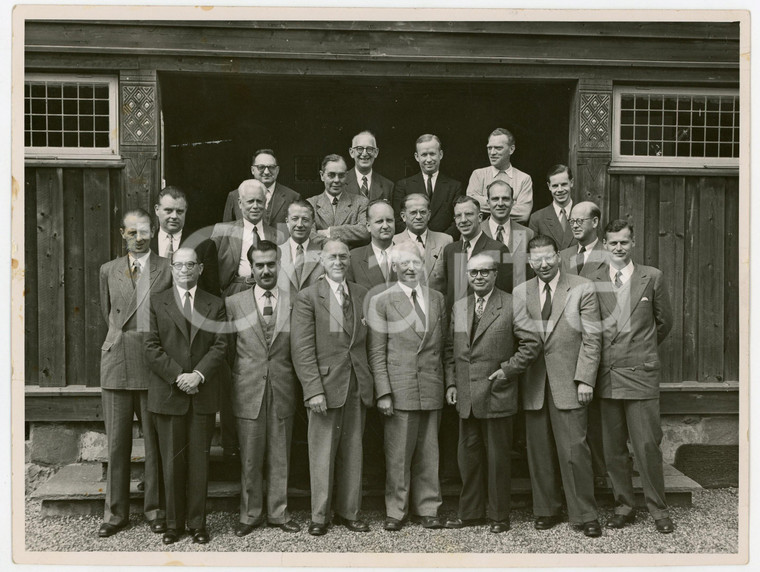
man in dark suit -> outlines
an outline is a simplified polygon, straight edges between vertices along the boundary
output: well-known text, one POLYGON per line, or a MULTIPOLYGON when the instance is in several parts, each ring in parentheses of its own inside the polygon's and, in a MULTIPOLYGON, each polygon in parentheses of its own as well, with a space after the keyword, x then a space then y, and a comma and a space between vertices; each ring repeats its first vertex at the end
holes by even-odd
POLYGON ((329 238, 338 239, 348 244, 350 248, 367 244, 369 236, 366 226, 366 213, 368 200, 359 194, 346 192, 347 165, 344 159, 340 155, 332 154, 324 158, 321 165, 320 177, 325 187, 325 191, 308 199, 315 211, 315 222, 312 232, 311 239, 320 246, 329 238))
POLYGON ((354 168, 347 173, 346 180, 346 190, 352 193, 359 194, 371 202, 375 200, 383 200, 390 203, 392 199, 393 182, 373 170, 373 165, 379 154, 379 150, 374 134, 369 131, 362 131, 353 137, 349 154, 354 160, 354 168))
POLYGON ((142 209, 132 209, 125 213, 120 226, 121 235, 125 242, 127 254, 101 266, 99 274, 100 303, 103 316, 108 325, 108 331, 101 349, 100 379, 103 410, 108 447, 108 460, 104 520, 98 531, 99 537, 109 537, 128 525, 130 500, 130 456, 132 448, 133 417, 136 413, 141 424, 145 445, 144 490, 144 512, 153 532, 164 532, 166 528, 160 479, 160 461, 155 432, 148 407, 148 389, 150 373, 144 351, 144 339, 150 325, 150 297, 170 287, 172 279, 168 260, 151 254, 150 243, 154 230, 150 215, 142 209))
MULTIPOLYGON (((569 247, 560 252, 562 266, 568 273, 591 279, 601 269, 606 267, 608 254, 599 238, 597 233, 601 217, 601 213, 597 205, 589 201, 585 201, 577 204, 573 207, 571 216, 568 220, 577 244, 569 247)), ((587 438, 591 452, 595 481, 605 487, 607 473, 604 460, 600 406, 600 400, 598 393, 588 406, 588 421, 587 438)))
POLYGON ((603 322, 602 343, 602 362, 598 374, 597 391, 600 395, 605 459, 616 503, 615 513, 606 524, 611 528, 621 528, 635 520, 635 500, 632 482, 632 469, 627 445, 630 441, 640 475, 647 507, 655 522, 656 531, 669 534, 675 530, 666 503, 660 443, 662 439, 659 401, 660 365, 658 346, 667 336, 673 325, 671 304, 662 272, 655 268, 632 263, 631 256, 634 245, 633 225, 624 220, 614 220, 605 227, 605 246, 609 255, 609 266, 598 270, 594 277, 599 297, 603 322))
POLYGON ((170 260, 174 252, 182 246, 190 246, 194 248, 205 271, 200 276, 198 286, 210 294, 219 295, 217 252, 215 243, 207 238, 203 238, 201 233, 191 235, 185 232, 185 223, 188 207, 187 197, 183 191, 177 187, 167 186, 159 192, 154 209, 158 222, 158 229, 151 241, 151 250, 158 255, 170 260))
POLYGON ((323 246, 321 260, 326 273, 324 279, 300 292, 294 305, 291 321, 291 345, 293 364, 303 388, 303 396, 309 411, 308 441, 311 484, 311 521, 308 533, 316 536, 325 534, 331 518, 334 491, 335 516, 332 521, 356 532, 369 532, 369 526, 359 518, 362 496, 362 438, 366 408, 372 406, 373 396, 372 380, 367 361, 366 344, 367 330, 363 307, 367 289, 344 280, 350 259, 349 247, 340 240, 330 239, 323 246))
POLYGON ((167 528, 163 536, 163 544, 173 544, 182 536, 186 524, 194 543, 205 544, 210 540, 205 524, 209 454, 215 423, 215 414, 219 407, 219 384, 217 373, 225 358, 226 340, 223 331, 226 322, 223 302, 196 286, 203 269, 194 249, 182 247, 174 253, 172 263, 173 287, 151 297, 150 331, 145 340, 145 354, 151 373, 148 394, 148 409, 152 413, 159 444, 166 496, 167 528))
POLYGON ((373 375, 378 411, 385 416, 384 433, 386 468, 385 501, 386 511, 385 530, 399 531, 408 516, 430 529, 443 528, 437 513, 442 502, 438 472, 439 468, 438 430, 444 401, 443 344, 447 323, 443 294, 418 284, 423 264, 416 246, 412 242, 393 248, 393 267, 399 281, 370 299, 368 317, 370 327, 368 348, 369 364, 373 375))
POLYGON ((415 157, 421 168, 421 172, 396 182, 393 192, 393 205, 397 218, 397 226, 401 227, 400 212, 404 197, 409 194, 418 193, 426 195, 429 199, 431 215, 428 228, 437 232, 444 232, 450 235, 455 241, 459 236, 454 220, 454 205, 457 198, 463 194, 461 183, 439 172, 440 164, 443 157, 443 151, 441 143, 437 136, 430 134, 424 134, 417 139, 415 157))
POLYGON ((300 531, 300 526, 289 517, 287 493, 293 420, 296 403, 296 379, 291 360, 290 335, 290 288, 278 288, 278 247, 269 241, 261 241, 251 249, 251 267, 256 284, 253 289, 230 296, 225 301, 227 316, 232 326, 231 347, 234 352, 234 364, 232 368, 232 406, 237 422, 241 460, 241 499, 239 521, 235 531, 237 537, 245 536, 266 522, 286 532, 293 533, 300 531), (264 469, 266 465, 266 495, 264 487, 264 469))
POLYGON ((513 314, 512 296, 496 288, 497 265, 489 255, 477 254, 468 261, 468 278, 474 294, 455 302, 445 351, 447 402, 456 406, 459 416, 458 462, 463 484, 457 517, 446 522, 447 528, 459 528, 481 524, 487 515, 492 533, 501 533, 510 529, 511 490, 511 456, 514 418, 518 410, 518 377, 539 354, 541 343, 537 333, 530 326, 525 315, 517 316, 513 314))
POLYGON ((351 251, 351 259, 347 277, 348 281, 357 283, 367 289, 370 297, 377 293, 394 284, 397 279, 392 267, 391 254, 395 230, 393 209, 388 203, 382 200, 378 200, 368 205, 367 214, 368 219, 367 226, 372 241, 368 245, 356 248, 351 251))
POLYGON ((499 260, 498 273, 496 286, 506 292, 511 292, 512 287, 511 264, 500 262, 509 257, 509 252, 506 246, 502 243, 490 238, 483 232, 481 227, 479 202, 473 197, 463 196, 458 198, 454 207, 455 222, 461 235, 460 239, 449 244, 444 248, 443 257, 443 272, 447 282, 446 295, 447 308, 451 308, 458 299, 465 297, 470 293, 467 277, 467 261, 473 256, 482 252, 489 253, 495 260, 499 260))
POLYGON ((314 224, 314 208, 307 200, 299 200, 292 203, 288 208, 287 226, 289 233, 289 239, 279 246, 280 252, 278 278, 280 287, 289 289, 291 301, 294 301, 299 291, 315 283, 325 273, 318 258, 322 249, 310 240, 311 231, 314 224))
MULTIPOLYGON (((278 229, 285 221, 287 209, 290 203, 300 199, 299 193, 277 182, 279 171, 278 161, 272 149, 260 149, 255 152, 252 159, 251 172, 255 179, 262 183, 266 190, 265 212, 263 218, 265 224, 278 229)), ((237 188, 228 194, 223 215, 223 222, 230 222, 243 219, 243 215, 239 205, 239 192, 237 188)))
POLYGON ((561 520, 562 495, 559 484, 561 478, 570 522, 588 537, 598 537, 602 533, 597 514, 590 451, 586 440, 587 406, 593 397, 601 343, 599 306, 593 284, 589 280, 561 271, 556 243, 549 236, 542 235, 532 238, 528 245, 530 261, 537 276, 515 288, 513 294, 516 312, 525 312, 543 341, 543 348, 538 358, 527 370, 521 381, 520 390, 525 417, 528 458, 533 496, 534 525, 537 530, 549 529, 561 520))
POLYGON ((530 215, 529 226, 534 233, 551 237, 555 241, 560 251, 577 243, 568 220, 573 204, 571 193, 573 188, 573 179, 571 169, 565 165, 559 164, 550 168, 546 178, 548 187, 554 200, 550 205, 530 215))

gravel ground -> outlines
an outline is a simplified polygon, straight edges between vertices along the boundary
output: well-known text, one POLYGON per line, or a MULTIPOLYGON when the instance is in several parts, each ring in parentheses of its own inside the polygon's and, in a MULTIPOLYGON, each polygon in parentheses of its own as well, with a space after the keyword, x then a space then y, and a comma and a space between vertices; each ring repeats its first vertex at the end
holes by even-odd
MULTIPOLYGON (((170 548, 172 552, 309 552, 504 553, 735 553, 738 549, 738 489, 712 489, 696 493, 691 508, 674 508, 670 510, 677 529, 671 535, 658 534, 649 515, 640 512, 635 525, 611 532, 605 528, 603 537, 589 540, 565 522, 548 531, 535 531, 531 510, 519 509, 512 511, 512 530, 502 534, 490 534, 486 526, 457 530, 426 530, 417 524, 408 524, 400 533, 382 531, 383 512, 375 510, 362 513, 373 529, 368 533, 351 533, 343 527, 331 527, 324 537, 311 537, 306 531, 309 515, 305 510, 294 511, 293 517, 304 528, 300 534, 288 534, 274 528, 258 529, 247 537, 237 538, 233 531, 238 515, 227 512, 213 512, 208 515, 207 523, 212 542, 204 546, 196 545, 186 536, 170 548)), ((130 527, 107 540, 98 538, 96 532, 101 522, 100 516, 53 517, 40 519, 40 502, 27 501, 26 506, 26 550, 31 551, 114 551, 166 552, 160 534, 151 534, 142 515, 132 515, 130 527)), ((456 506, 448 500, 440 511, 444 517, 453 515, 456 506)), ((602 508, 601 520, 610 517, 611 509, 602 508)))

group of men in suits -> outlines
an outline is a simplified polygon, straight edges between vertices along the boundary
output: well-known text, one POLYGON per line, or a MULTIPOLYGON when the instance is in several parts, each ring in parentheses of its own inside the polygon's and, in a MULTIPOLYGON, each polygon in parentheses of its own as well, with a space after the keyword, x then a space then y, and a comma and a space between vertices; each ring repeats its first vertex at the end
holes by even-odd
POLYGON ((224 454, 241 458, 241 502, 236 534, 243 537, 265 523, 290 533, 301 530, 286 508, 293 416, 301 401, 307 412, 312 511, 308 533, 322 536, 332 522, 360 533, 370 529, 361 518, 362 438, 370 407, 381 416, 386 470, 386 530, 398 531, 411 519, 428 528, 459 528, 487 523, 494 534, 509 530, 511 455, 515 415, 524 410, 536 529, 549 529, 561 520, 563 500, 571 523, 592 538, 601 534, 594 497, 594 476, 609 475, 617 505, 608 527, 621 528, 635 519, 628 439, 632 445, 650 512, 660 533, 673 531, 665 502, 661 462, 657 346, 672 326, 669 302, 660 270, 632 263, 633 227, 625 221, 612 221, 599 240, 600 210, 593 202, 572 203, 572 172, 563 164, 551 168, 546 181, 554 202, 527 218, 533 205, 530 178, 509 163, 516 144, 510 132, 497 128, 487 140, 491 166, 474 172, 467 190, 438 171, 444 151, 436 135, 422 135, 415 144, 420 173, 393 184, 372 169, 379 150, 371 132, 357 133, 349 151, 355 166, 350 171, 341 155, 326 155, 319 170, 325 191, 307 200, 276 182, 279 167, 272 149, 256 151, 249 178, 228 196, 224 220, 210 231, 184 235, 188 198, 176 186, 161 189, 154 209, 158 224, 138 208, 125 213, 120 227, 127 254, 101 267, 101 305, 110 329, 102 348, 101 381, 109 454, 106 506, 100 537, 111 536, 127 525, 129 509, 129 459, 133 413, 139 418, 146 448, 144 511, 152 529, 171 545, 188 530, 194 542, 206 544, 205 509, 209 454, 215 414, 220 408, 224 454), (458 462, 463 485, 457 517, 442 521, 438 433, 445 402, 458 413, 458 462))

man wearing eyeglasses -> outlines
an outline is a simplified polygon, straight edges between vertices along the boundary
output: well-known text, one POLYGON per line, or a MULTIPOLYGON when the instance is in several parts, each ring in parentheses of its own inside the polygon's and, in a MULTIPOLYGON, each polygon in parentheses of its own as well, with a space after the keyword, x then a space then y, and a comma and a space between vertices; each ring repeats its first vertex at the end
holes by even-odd
POLYGON ((511 461, 514 418, 518 410, 518 377, 540 353, 540 339, 523 315, 513 314, 512 296, 496 288, 497 265, 491 256, 476 254, 467 263, 468 278, 473 293, 455 303, 445 349, 446 401, 455 406, 459 416, 458 462, 462 483, 458 515, 446 522, 446 527, 455 529, 482 524, 488 517, 490 533, 501 533, 510 530, 511 489, 511 461))
POLYGON ((218 375, 225 358, 226 337, 222 330, 227 321, 222 300, 196 287, 203 268, 194 249, 181 248, 173 254, 172 266, 173 287, 151 297, 150 330, 146 337, 144 346, 146 359, 151 371, 148 392, 148 409, 152 414, 159 445, 166 497, 167 528, 163 536, 163 544, 173 544, 181 538, 186 527, 194 543, 205 544, 210 541, 206 527, 206 504, 210 447, 215 425, 215 415, 219 408, 220 381, 218 375))
POLYGON ((346 180, 346 188, 348 192, 360 194, 371 202, 375 200, 384 200, 390 203, 394 183, 373 170, 373 165, 379 154, 375 136, 369 131, 363 131, 353 137, 349 153, 354 161, 354 168, 347 173, 346 180))
MULTIPOLYGON (((280 170, 277 159, 272 149, 260 149, 255 152, 252 159, 251 172, 254 178, 262 183, 266 190, 266 196, 264 220, 267 225, 274 227, 286 223, 287 209, 290 204, 300 198, 299 193, 278 182, 277 178, 280 170)), ((243 218, 239 205, 238 192, 236 188, 228 194, 223 215, 223 223, 243 218)))

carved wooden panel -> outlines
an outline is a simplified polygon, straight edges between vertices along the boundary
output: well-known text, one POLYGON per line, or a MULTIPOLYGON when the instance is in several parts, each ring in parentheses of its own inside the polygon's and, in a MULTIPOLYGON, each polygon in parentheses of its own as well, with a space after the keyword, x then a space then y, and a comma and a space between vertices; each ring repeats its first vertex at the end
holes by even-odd
POLYGON ((580 92, 580 101, 579 118, 580 150, 594 150, 611 152, 611 95, 607 93, 580 92))
POLYGON ((157 110, 155 85, 127 84, 121 83, 121 143, 135 145, 157 145, 157 110))

